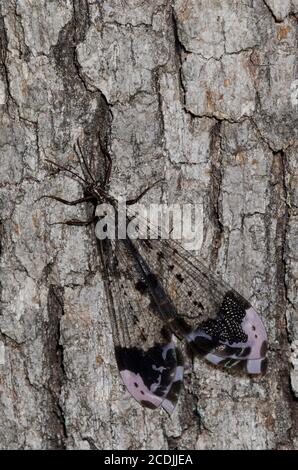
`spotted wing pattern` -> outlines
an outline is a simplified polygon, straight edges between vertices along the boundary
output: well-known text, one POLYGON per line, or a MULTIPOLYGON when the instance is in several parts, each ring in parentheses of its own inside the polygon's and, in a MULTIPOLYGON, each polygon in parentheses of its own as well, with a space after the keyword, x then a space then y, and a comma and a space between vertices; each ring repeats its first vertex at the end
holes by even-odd
POLYGON ((162 282, 165 290, 175 306, 176 316, 170 325, 173 332, 179 337, 185 338, 195 353, 215 365, 219 364, 228 368, 236 366, 245 370, 250 374, 265 374, 267 367, 267 334, 261 318, 251 304, 238 293, 227 285, 223 280, 216 276, 196 257, 186 250, 174 240, 164 240, 160 239, 150 240, 140 238, 133 241, 137 250, 146 261, 160 282, 162 282))
POLYGON ((123 240, 115 243, 106 240, 99 243, 101 253, 105 268, 105 282, 109 308, 111 315, 116 358, 122 381, 131 395, 142 405, 149 408, 155 408, 162 406, 167 412, 171 413, 176 405, 183 380, 183 359, 179 349, 173 341, 171 331, 165 327, 163 319, 163 307, 159 305, 158 300, 150 295, 149 289, 145 296, 141 286, 153 285, 159 289, 159 297, 161 298, 165 295, 161 286, 155 286, 150 270, 145 271, 141 261, 135 258, 123 240))
POLYGON ((233 291, 229 291, 225 296, 222 305, 216 318, 206 320, 201 323, 196 330, 193 330, 186 338, 196 353, 205 357, 210 362, 216 365, 219 364, 229 368, 237 365, 244 366, 248 374, 263 374, 266 372, 267 364, 266 354, 267 350, 267 335, 263 324, 257 312, 248 303, 246 309, 243 303, 243 299, 239 298, 233 291))
POLYGON ((124 240, 106 240, 98 242, 100 247, 106 275, 105 282, 112 322, 116 359, 122 380, 130 394, 142 405, 149 408, 164 407, 170 414, 176 405, 183 380, 183 359, 181 353, 174 340, 174 336, 187 342, 195 354, 215 365, 221 365, 228 368, 236 366, 245 369, 248 374, 265 374, 267 364, 266 354, 267 344, 267 335, 260 317, 248 301, 213 274, 199 259, 194 257, 174 240, 149 240, 140 238, 133 240, 128 238, 124 240))

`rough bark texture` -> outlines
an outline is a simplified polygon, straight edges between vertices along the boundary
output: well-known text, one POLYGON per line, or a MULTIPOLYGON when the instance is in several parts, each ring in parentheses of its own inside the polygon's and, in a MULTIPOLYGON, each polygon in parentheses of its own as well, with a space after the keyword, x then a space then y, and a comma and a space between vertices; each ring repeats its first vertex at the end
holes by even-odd
POLYGON ((298 98, 297 39, 298 0, 178 0, 171 2, 164 0, 0 0, 0 40, 1 186, 2 306, 0 317, 0 448, 45 448, 183 449, 248 449, 297 448, 298 346, 297 297, 298 220, 297 159, 298 98), (34 202, 41 194, 56 194, 69 199, 81 196, 80 184, 51 169, 44 158, 77 165, 71 149, 77 137, 84 133, 84 152, 93 152, 99 166, 103 163, 100 147, 108 145, 114 162, 111 191, 131 196, 161 175, 166 178, 169 187, 149 193, 151 201, 193 201, 202 204, 202 244, 199 254, 213 267, 221 271, 224 278, 250 299, 262 314, 270 335, 269 370, 263 379, 240 378, 197 361, 187 364, 185 386, 178 406, 171 418, 161 411, 143 410, 123 389, 117 372, 99 262, 92 228, 51 225, 58 220, 88 216, 88 206, 73 208, 45 200, 34 202))

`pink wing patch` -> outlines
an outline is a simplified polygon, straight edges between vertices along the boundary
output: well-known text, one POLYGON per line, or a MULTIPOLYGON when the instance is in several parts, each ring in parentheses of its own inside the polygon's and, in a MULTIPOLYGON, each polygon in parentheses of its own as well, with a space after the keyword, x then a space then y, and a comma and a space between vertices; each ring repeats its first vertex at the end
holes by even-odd
POLYGON ((237 365, 245 368, 247 373, 252 374, 265 374, 267 367, 267 361, 266 357, 267 347, 267 336, 265 328, 257 312, 247 302, 244 304, 241 298, 231 291, 226 294, 219 313, 216 318, 203 323, 195 330, 188 334, 186 338, 189 343, 196 354, 204 358, 215 365, 219 364, 229 368, 233 367, 237 365))
POLYGON ((165 410, 170 413, 174 410, 183 381, 183 358, 179 349, 172 342, 164 345, 156 345, 147 351, 135 348, 116 348, 116 356, 121 377, 129 393, 143 406, 154 409, 162 405, 165 410))
POLYGON ((246 310, 246 314, 241 324, 243 330, 247 336, 247 342, 237 342, 230 344, 226 342, 222 342, 218 348, 206 355, 207 360, 214 364, 219 364, 224 362, 225 367, 232 367, 241 361, 249 374, 265 374, 267 367, 267 361, 266 357, 267 347, 267 335, 264 325, 256 311, 251 307, 246 310), (221 345, 227 345, 223 348, 221 345))

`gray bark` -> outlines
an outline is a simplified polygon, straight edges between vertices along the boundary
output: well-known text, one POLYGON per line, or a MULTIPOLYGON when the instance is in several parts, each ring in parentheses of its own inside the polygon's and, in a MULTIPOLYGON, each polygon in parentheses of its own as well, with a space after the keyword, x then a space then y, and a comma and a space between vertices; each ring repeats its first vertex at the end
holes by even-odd
POLYGON ((2 215, 2 308, 0 316, 0 447, 33 449, 60 448, 169 449, 250 449, 297 448, 298 346, 297 297, 297 232, 298 220, 297 161, 298 75, 297 64, 298 0, 207 0, 153 0, 146 2, 139 0, 1 0, 0 41, 0 132, 2 215), (53 172, 45 158, 77 166, 72 147, 77 137, 84 135, 84 150, 95 156, 100 172, 103 161, 100 147, 108 144, 114 164, 110 191, 130 197, 162 175, 168 180, 167 189, 155 189, 147 195, 152 201, 201 202, 203 243, 199 250, 206 263, 220 271, 225 279, 248 298, 262 314, 270 337, 269 370, 265 377, 258 379, 228 374, 199 361, 188 361, 184 388, 177 408, 171 418, 161 411, 144 410, 128 396, 120 382, 114 357, 111 327, 106 306, 99 261, 92 228, 52 225, 55 221, 88 217, 89 205, 70 207, 46 200, 34 201, 45 193, 73 199, 82 195, 80 185, 59 172, 53 172))

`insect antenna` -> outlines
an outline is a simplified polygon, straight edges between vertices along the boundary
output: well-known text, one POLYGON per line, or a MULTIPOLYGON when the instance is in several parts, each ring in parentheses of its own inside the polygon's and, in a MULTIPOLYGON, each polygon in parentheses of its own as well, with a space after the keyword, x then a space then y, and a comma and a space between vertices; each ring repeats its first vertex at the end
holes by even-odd
POLYGON ((88 182, 78 174, 72 170, 64 166, 59 164, 56 162, 46 158, 45 161, 49 162, 50 163, 58 168, 62 171, 64 171, 70 173, 72 176, 77 178, 85 184, 83 185, 87 185, 88 183, 88 182))
POLYGON ((88 164, 83 152, 78 138, 75 145, 73 147, 75 154, 77 157, 79 162, 82 169, 82 171, 84 166, 93 183, 96 183, 96 181, 92 174, 91 170, 88 164), (78 150, 77 152, 76 146, 77 145, 78 150), (83 161, 83 165, 82 163, 83 161))
MULTIPOLYGON (((85 168, 93 183, 97 186, 100 182, 100 178, 96 180, 92 173, 90 165, 87 160, 82 150, 80 142, 78 137, 76 143, 78 150, 78 152, 74 144, 73 148, 82 169, 85 168)), ((100 140, 99 141, 100 148, 105 160, 106 169, 103 183, 100 188, 104 191, 110 179, 111 172, 112 166, 112 161, 111 157, 108 152, 103 146, 100 140)))
POLYGON ((163 179, 159 179, 150 185, 145 188, 141 193, 134 198, 127 201, 126 200, 126 205, 133 205, 137 203, 147 192, 160 183, 165 183, 165 180, 163 179))
MULTIPOLYGON (((106 148, 104 148, 99 138, 99 142, 100 148, 105 160, 106 169, 104 179, 103 187, 105 188, 108 184, 109 183, 112 169, 112 160, 110 155, 106 148)), ((100 180, 97 180, 97 182, 98 184, 100 180)))

